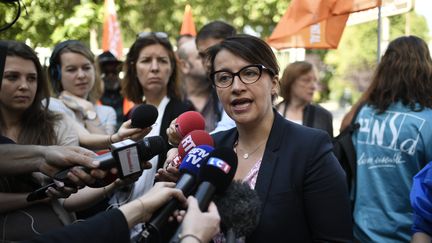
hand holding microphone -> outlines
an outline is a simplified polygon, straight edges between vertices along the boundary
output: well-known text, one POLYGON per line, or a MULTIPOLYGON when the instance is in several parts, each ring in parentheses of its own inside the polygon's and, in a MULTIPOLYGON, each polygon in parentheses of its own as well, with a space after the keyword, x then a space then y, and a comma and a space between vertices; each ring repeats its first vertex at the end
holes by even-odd
POLYGON ((180 165, 180 163, 183 159, 183 157, 187 155, 189 151, 196 147, 200 145, 207 145, 212 147, 214 144, 212 137, 204 130, 194 130, 187 134, 181 141, 177 149, 171 149, 168 154, 166 162, 165 160, 166 167, 159 169, 155 178, 161 181, 177 181, 179 174, 177 173, 177 169, 180 165))
POLYGON ((118 132, 110 136, 110 142, 119 142, 125 138, 129 138, 135 141, 141 140, 152 130, 152 126, 157 119, 158 115, 158 110, 154 106, 146 104, 142 104, 133 109, 131 115, 131 119, 123 123, 119 129, 118 132))
POLYGON ((193 111, 189 111, 183 113, 177 118, 172 121, 170 125, 166 130, 168 138, 170 144, 175 146, 179 145, 180 140, 181 140, 189 133, 195 130, 205 130, 205 120, 203 116, 199 112, 193 111))

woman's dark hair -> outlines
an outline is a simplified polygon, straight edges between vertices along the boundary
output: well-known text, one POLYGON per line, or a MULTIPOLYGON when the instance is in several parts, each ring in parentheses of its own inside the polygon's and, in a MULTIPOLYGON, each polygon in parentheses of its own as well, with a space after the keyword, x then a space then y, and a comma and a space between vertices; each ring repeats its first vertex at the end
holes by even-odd
POLYGON ((160 38, 153 34, 151 34, 145 37, 138 37, 131 47, 128 53, 124 64, 125 76, 121 82, 122 90, 122 94, 130 100, 137 104, 142 103, 142 99, 145 95, 137 77, 136 64, 138 58, 141 50, 146 47, 152 45, 158 44, 164 47, 168 54, 172 68, 172 73, 169 79, 167 87, 167 95, 169 98, 181 100, 184 99, 180 91, 180 85, 178 77, 178 73, 176 59, 172 46, 167 38, 160 38))
POLYGON ((298 61, 290 64, 286 67, 280 80, 280 94, 284 101, 285 102, 289 103, 291 99, 291 93, 292 87, 295 82, 299 77, 308 73, 313 70, 314 70, 314 66, 311 63, 303 61, 298 61))
POLYGON ((272 77, 279 74, 279 67, 275 56, 272 50, 268 44, 262 40, 256 37, 248 35, 243 34, 241 35, 234 36, 226 39, 220 43, 210 47, 206 53, 207 57, 206 57, 210 64, 210 73, 215 72, 214 65, 214 61, 216 56, 221 50, 225 49, 248 62, 252 64, 261 64, 270 70, 270 74, 272 77))
POLYGON ((232 36, 236 35, 236 29, 232 26, 222 21, 213 21, 203 26, 199 31, 196 36, 196 44, 200 41, 212 38, 213 39, 225 39, 232 36))
POLYGON ((385 111, 392 103, 400 101, 404 105, 408 106, 412 111, 419 111, 424 109, 425 107, 432 108, 432 101, 431 97, 432 91, 432 62, 429 50, 427 45, 421 38, 414 36, 404 36, 391 41, 388 47, 378 66, 375 71, 372 82, 367 91, 366 102, 376 108, 380 113, 385 111), (416 107, 417 103, 421 107, 416 107))
MULTIPOLYGON (((55 123, 61 119, 61 115, 55 114, 48 110, 49 100, 50 95, 49 86, 45 77, 43 69, 35 52, 24 43, 15 41, 3 41, 7 46, 7 57, 17 57, 32 61, 36 67, 37 77, 37 88, 34 100, 30 107, 23 113, 23 116, 20 121, 21 123, 21 131, 18 137, 18 143, 21 144, 48 145, 53 145, 57 143, 56 133, 54 129, 55 123), (45 105, 42 105, 42 100, 45 100, 45 105)), ((0 125, 4 128, 4 121, 3 114, 0 113, 0 125)))

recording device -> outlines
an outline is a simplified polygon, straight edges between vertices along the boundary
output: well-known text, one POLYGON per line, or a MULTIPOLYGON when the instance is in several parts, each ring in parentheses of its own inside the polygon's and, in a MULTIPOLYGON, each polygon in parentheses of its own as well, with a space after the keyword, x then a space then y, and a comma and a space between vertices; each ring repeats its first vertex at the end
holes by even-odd
MULTIPOLYGON (((201 183, 200 183, 194 196, 197 199, 198 205, 201 211, 207 211, 209 205, 214 195, 223 193, 231 183, 237 170, 238 161, 236 153, 230 148, 221 147, 214 150, 210 153, 204 163, 201 167, 198 178, 201 183)), ((183 225, 180 225, 170 241, 171 242, 175 242, 180 234, 183 225)))
POLYGON ((153 124, 154 124, 157 119, 158 115, 158 111, 156 107, 152 105, 144 104, 142 104, 138 106, 132 111, 131 118, 131 126, 134 128, 145 128, 149 127, 153 124))
POLYGON ((214 142, 212 138, 209 134, 209 133, 203 130, 194 130, 186 135, 181 141, 178 147, 178 155, 173 159, 172 164, 174 166, 178 168, 184 156, 192 149, 198 146, 199 145, 205 145, 214 146, 214 142))
MULTIPOLYGON (((206 145, 200 145, 190 150, 190 152, 185 156, 180 165, 179 170, 182 174, 177 183, 176 188, 181 190, 186 197, 191 194, 194 188, 196 187, 197 177, 201 168, 206 161, 207 156, 213 151, 213 147, 206 145)), ((142 232, 142 236, 147 239, 150 235, 155 236, 160 239, 159 233, 161 229, 167 222, 170 215, 180 206, 178 200, 173 198, 163 207, 157 211, 146 225, 146 229, 142 232)))
POLYGON ((237 238, 246 237, 252 234, 258 224, 261 210, 261 203, 256 191, 251 189, 248 184, 238 181, 233 181, 224 193, 215 196, 214 201, 218 209, 221 220, 221 230, 225 233, 226 243, 235 242, 237 238))
MULTIPOLYGON (((95 157, 94 159, 100 162, 98 169, 108 170, 114 167, 118 169, 120 178, 124 178, 142 173, 142 162, 149 160, 155 156, 165 151, 165 142, 161 136, 155 136, 151 137, 146 137, 142 140, 138 142, 128 139, 111 145, 111 152, 106 153, 95 157)), ((51 183, 34 191, 27 196, 27 201, 32 201, 42 199, 47 197, 45 191, 50 187, 56 187, 55 183, 51 183)), ((74 186, 74 183, 68 179, 67 175, 71 170, 73 168, 67 168, 55 174, 54 179, 64 182, 67 185, 74 186)), ((96 188, 106 186, 107 183, 102 180, 98 180, 95 184, 90 186, 96 188)), ((86 172, 89 173, 91 169, 81 166, 77 166, 86 172)))
POLYGON ((203 116, 198 112, 194 111, 189 111, 181 114, 176 120, 175 126, 176 130, 181 137, 182 138, 187 134, 195 130, 204 130, 205 128, 205 120, 203 116))

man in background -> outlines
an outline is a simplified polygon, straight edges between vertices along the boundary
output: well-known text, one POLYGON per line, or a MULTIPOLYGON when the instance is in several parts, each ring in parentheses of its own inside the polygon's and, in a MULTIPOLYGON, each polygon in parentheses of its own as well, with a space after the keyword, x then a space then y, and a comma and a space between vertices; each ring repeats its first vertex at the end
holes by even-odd
POLYGON ((124 99, 120 92, 121 89, 120 84, 120 79, 119 75, 122 66, 122 62, 117 59, 111 52, 107 51, 98 56, 98 61, 101 73, 101 77, 103 81, 104 85, 104 92, 100 100, 103 105, 107 105, 113 107, 116 112, 117 120, 117 129, 123 122, 123 116, 124 112, 123 109, 123 105, 124 99))

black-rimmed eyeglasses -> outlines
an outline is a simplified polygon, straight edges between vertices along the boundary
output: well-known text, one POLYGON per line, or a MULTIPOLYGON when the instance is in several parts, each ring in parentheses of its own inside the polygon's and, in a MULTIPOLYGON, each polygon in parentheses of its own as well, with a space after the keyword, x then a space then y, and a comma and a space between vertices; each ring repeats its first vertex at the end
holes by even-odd
POLYGON ((260 79, 263 70, 267 70, 271 75, 274 75, 273 71, 267 68, 261 64, 253 64, 244 67, 235 73, 225 70, 221 70, 213 72, 209 75, 216 87, 222 88, 226 88, 232 85, 234 80, 235 76, 238 76, 240 80, 245 84, 250 84, 254 83, 260 79))
POLYGON ((154 36, 161 39, 168 39, 168 34, 164 32, 142 32, 138 34, 137 35, 137 39, 142 38, 151 37, 149 36, 154 36))

